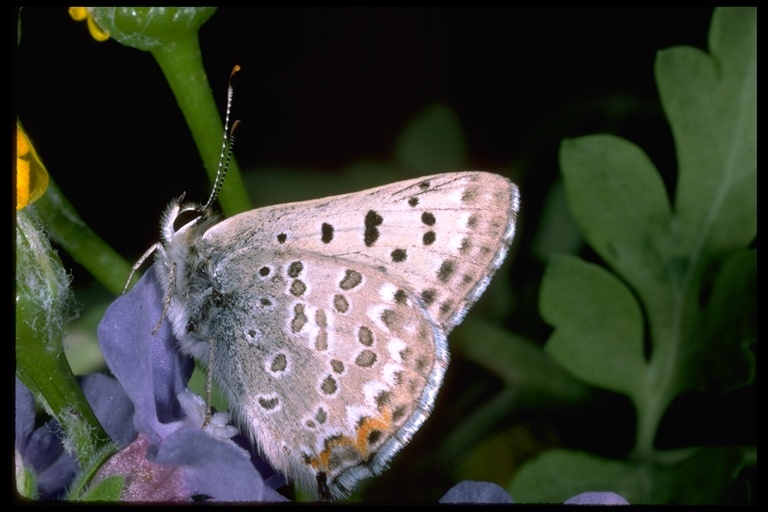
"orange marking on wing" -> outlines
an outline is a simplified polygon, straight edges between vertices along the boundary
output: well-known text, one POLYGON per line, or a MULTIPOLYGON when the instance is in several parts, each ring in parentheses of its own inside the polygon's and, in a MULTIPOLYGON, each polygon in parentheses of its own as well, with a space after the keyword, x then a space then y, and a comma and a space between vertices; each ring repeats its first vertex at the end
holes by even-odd
POLYGON ((310 459, 310 465, 317 470, 319 468, 327 472, 329 469, 329 463, 332 452, 335 448, 346 446, 356 446, 354 441, 348 436, 339 436, 326 443, 326 447, 317 456, 310 459))
POLYGON ((386 432, 391 428, 391 409, 388 407, 384 407, 382 416, 378 418, 365 417, 357 429, 357 441, 355 445, 364 460, 369 456, 369 452, 368 448, 369 442, 369 436, 373 431, 386 432))
POLYGON ((376 418, 370 417, 363 418, 356 430, 356 440, 349 436, 338 436, 326 442, 326 446, 317 456, 313 456, 307 459, 308 464, 314 469, 320 471, 329 472, 329 465, 332 454, 337 448, 350 446, 354 447, 361 456, 362 460, 366 461, 370 454, 368 449, 369 443, 369 435, 375 431, 386 432, 392 427, 392 412, 390 407, 386 406, 382 408, 382 415, 376 418))

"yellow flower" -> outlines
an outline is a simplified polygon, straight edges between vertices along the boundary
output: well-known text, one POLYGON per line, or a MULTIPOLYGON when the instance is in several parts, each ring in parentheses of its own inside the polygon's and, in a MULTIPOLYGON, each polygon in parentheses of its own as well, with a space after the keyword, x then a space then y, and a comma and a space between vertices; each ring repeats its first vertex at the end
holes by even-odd
POLYGON ((34 149, 26 135, 17 122, 17 148, 16 171, 16 210, 18 211, 35 201, 44 193, 48 185, 48 173, 39 159, 34 149))
POLYGON ((95 22, 88 8, 84 7, 69 7, 69 15, 76 21, 88 20, 87 21, 88 28, 91 35, 96 41, 101 42, 106 41, 110 36, 109 32, 102 29, 95 22))

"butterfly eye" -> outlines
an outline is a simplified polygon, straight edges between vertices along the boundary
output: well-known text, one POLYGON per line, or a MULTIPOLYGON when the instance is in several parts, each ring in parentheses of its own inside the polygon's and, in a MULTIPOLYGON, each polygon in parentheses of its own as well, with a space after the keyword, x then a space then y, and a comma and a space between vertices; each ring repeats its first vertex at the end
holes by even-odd
POLYGON ((202 216, 202 212, 196 209, 190 208, 191 209, 186 209, 180 212, 179 213, 174 220, 173 224, 173 228, 175 232, 179 231, 184 227, 194 222, 202 216))

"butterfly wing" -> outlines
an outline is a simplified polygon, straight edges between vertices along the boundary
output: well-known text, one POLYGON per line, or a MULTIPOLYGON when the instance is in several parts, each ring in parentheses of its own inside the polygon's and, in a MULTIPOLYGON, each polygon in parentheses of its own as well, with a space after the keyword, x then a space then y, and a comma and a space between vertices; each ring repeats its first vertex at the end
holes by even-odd
POLYGON ((216 291, 201 309, 208 313, 197 334, 213 341, 212 368, 215 378, 228 393, 233 411, 274 466, 325 498, 346 496, 358 480, 379 473, 410 438, 430 412, 449 360, 443 331, 432 322, 418 299, 396 278, 367 266, 311 253, 243 248, 211 258, 210 267, 216 278, 216 291), (243 268, 254 268, 254 272, 243 275, 243 268))
POLYGON ((462 320, 469 307, 477 300, 504 259, 514 234, 520 200, 517 187, 503 176, 483 172, 460 172, 443 174, 394 183, 365 191, 310 201, 266 207, 239 214, 215 226, 204 237, 215 244, 269 248, 304 253, 311 252, 376 268, 409 283, 409 289, 420 298, 432 319, 447 334, 462 320))
POLYGON ((180 296, 186 297, 184 322, 176 322, 182 348, 211 363, 213 375, 228 394, 233 411, 273 464, 323 497, 343 496, 362 478, 378 473, 410 438, 430 412, 449 359, 445 337, 484 290, 494 272, 502 262, 513 237, 519 202, 517 187, 499 175, 463 171, 400 182, 352 194, 251 210, 207 228, 183 260, 195 260, 180 296), (211 341, 210 356, 202 344, 211 341))

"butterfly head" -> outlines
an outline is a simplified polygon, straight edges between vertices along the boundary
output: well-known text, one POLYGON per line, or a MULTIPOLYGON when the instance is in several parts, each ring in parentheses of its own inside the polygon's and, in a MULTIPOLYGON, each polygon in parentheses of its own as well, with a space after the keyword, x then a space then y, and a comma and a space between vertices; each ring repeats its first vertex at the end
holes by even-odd
POLYGON ((165 246, 196 236, 201 236, 203 232, 218 221, 218 216, 212 208, 207 208, 195 203, 181 203, 183 196, 172 201, 167 208, 161 220, 161 234, 162 242, 165 246))

